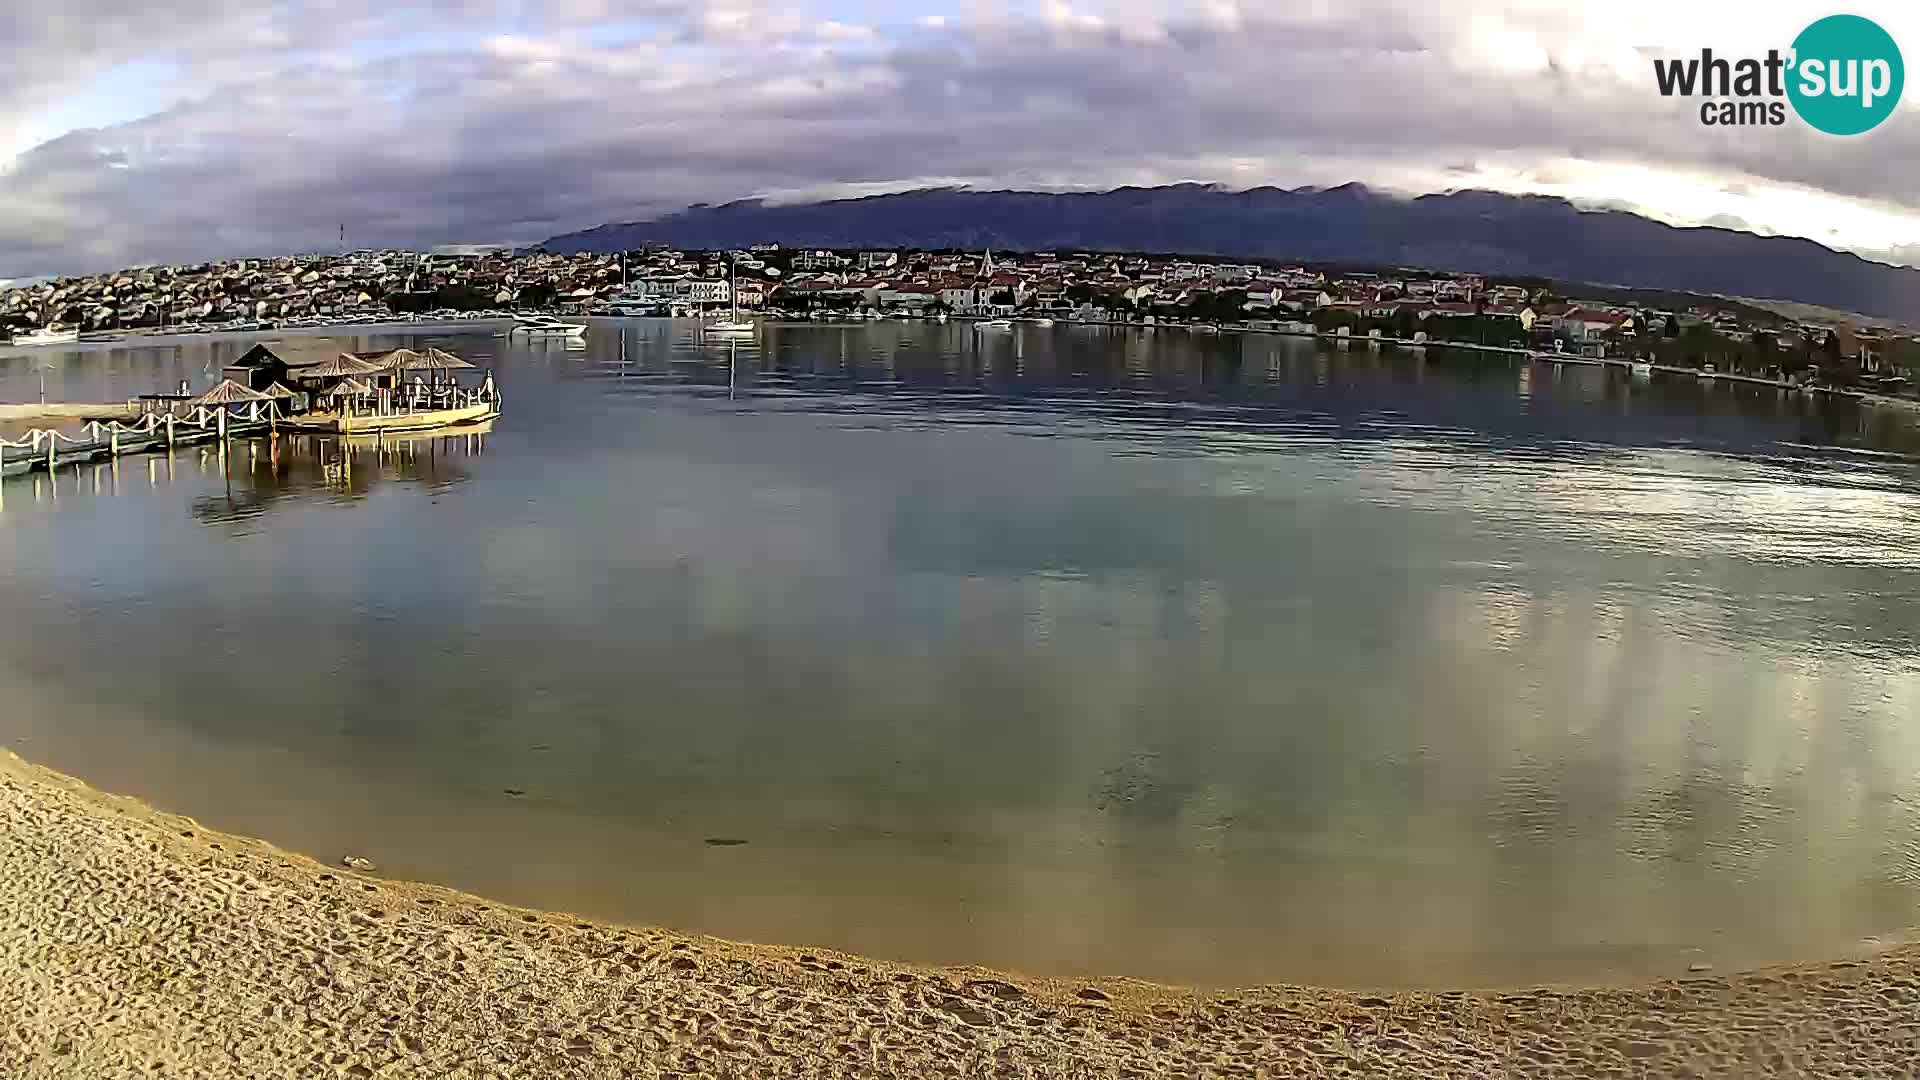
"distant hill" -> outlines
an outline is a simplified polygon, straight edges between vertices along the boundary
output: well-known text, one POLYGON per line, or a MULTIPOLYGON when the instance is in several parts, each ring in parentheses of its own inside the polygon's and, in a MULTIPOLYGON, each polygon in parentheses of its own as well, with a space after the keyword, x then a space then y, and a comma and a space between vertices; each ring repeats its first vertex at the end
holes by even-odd
POLYGON ((1715 227, 1677 228, 1626 212, 1582 210, 1560 198, 1473 191, 1405 198, 1353 184, 1332 188, 1226 190, 1200 184, 1083 193, 935 189, 809 204, 769 205, 754 200, 689 208, 652 221, 609 225, 553 238, 544 247, 557 252, 621 250, 652 242, 687 248, 725 248, 774 241, 790 247, 1145 251, 1441 269, 1798 302, 1920 323, 1920 270, 1877 263, 1800 238, 1768 237, 1715 227))

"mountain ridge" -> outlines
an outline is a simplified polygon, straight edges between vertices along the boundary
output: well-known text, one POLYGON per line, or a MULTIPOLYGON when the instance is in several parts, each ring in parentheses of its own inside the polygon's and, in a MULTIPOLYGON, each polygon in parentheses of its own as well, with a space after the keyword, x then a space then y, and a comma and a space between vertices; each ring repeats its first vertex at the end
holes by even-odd
POLYGON ((1765 236, 1715 225, 1679 226, 1618 209, 1585 209, 1554 195, 1512 195, 1477 188, 1407 197, 1351 183, 1325 188, 1229 187, 1189 183, 1151 187, 1127 186, 1092 193, 937 187, 813 202, 775 203, 759 197, 692 206, 650 220, 607 224, 554 237, 541 246, 551 251, 613 251, 657 242, 685 248, 731 248, 766 242, 805 248, 939 248, 1163 252, 1202 256, 1421 268, 1789 301, 1920 323, 1920 269, 1881 263, 1801 237, 1765 236))

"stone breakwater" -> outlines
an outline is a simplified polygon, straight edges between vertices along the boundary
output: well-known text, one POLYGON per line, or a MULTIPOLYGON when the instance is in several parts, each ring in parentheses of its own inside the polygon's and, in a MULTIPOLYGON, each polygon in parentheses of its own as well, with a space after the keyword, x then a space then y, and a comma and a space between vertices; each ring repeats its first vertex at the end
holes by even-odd
POLYGON ((1037 980, 974 969, 920 969, 824 951, 749 945, 511 908, 452 891, 329 866, 119 799, 0 751, 0 1077, 1102 1077, 1909 1076, 1920 1056, 1920 950, 1902 947, 1867 960, 1666 982, 1630 989, 1372 995, 1280 986, 1206 993, 1123 980, 1037 980))

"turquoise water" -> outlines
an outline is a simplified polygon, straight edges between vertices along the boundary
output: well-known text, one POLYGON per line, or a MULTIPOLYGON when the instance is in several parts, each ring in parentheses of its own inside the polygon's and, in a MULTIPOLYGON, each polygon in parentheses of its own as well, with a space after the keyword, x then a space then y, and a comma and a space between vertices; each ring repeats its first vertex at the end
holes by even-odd
MULTIPOLYGON (((922 960, 1187 981, 1426 985, 1605 980, 1836 954, 1920 922, 1920 739, 1915 733, 1920 484, 1909 420, 1775 393, 1471 356, 1334 350, 1283 338, 1058 328, 987 337, 958 324, 772 327, 739 348, 695 341, 683 323, 605 321, 582 351, 468 335, 434 340, 495 371, 508 405, 492 431, 375 450, 288 438, 9 479, 0 494, 0 744, 108 787, 327 859, 362 853, 390 872, 601 917, 922 960)), ((45 356, 51 397, 121 396, 212 372, 250 339, 45 356)), ((39 372, 0 356, 0 399, 30 399, 39 372)), ((289 350, 384 347, 396 338, 287 339, 289 350)))

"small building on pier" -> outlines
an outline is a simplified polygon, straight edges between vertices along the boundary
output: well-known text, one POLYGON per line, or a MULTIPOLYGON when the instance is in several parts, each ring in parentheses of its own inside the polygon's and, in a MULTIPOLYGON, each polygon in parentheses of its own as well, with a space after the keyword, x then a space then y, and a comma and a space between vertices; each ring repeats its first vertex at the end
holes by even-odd
POLYGON ((232 363, 222 368, 222 376, 254 391, 263 392, 286 379, 293 367, 265 344, 256 344, 232 363))

